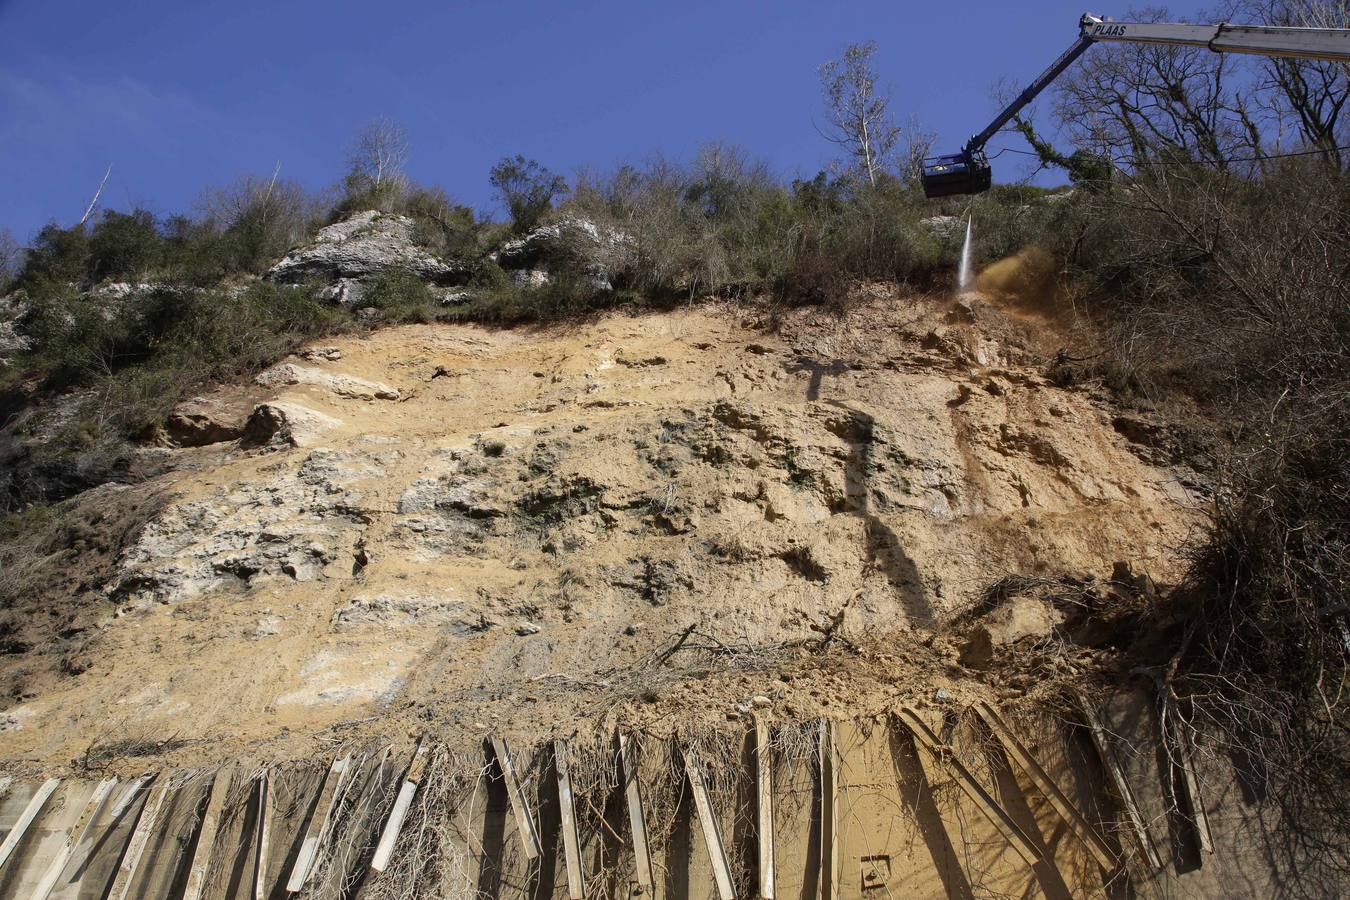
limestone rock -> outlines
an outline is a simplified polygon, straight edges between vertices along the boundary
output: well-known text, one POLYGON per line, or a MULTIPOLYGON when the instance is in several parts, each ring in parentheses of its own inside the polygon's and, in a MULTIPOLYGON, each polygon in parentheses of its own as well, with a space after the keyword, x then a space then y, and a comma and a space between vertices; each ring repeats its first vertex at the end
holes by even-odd
POLYGON ((355 576, 357 559, 365 553, 363 540, 367 523, 359 483, 386 477, 385 454, 315 449, 298 464, 281 464, 267 480, 224 486, 209 496, 170 503, 143 531, 118 561, 118 575, 108 590, 113 597, 138 605, 155 602, 175 604, 212 591, 247 591, 271 583, 347 580, 355 576))
POLYGON ((351 307, 357 307, 364 296, 365 290, 362 280, 355 278, 338 278, 336 281, 320 290, 318 295, 320 299, 327 300, 351 307))
POLYGON ((243 436, 245 424, 252 410, 252 404, 232 403, 217 398, 197 397, 179 404, 172 411, 164 424, 164 437, 171 445, 179 447, 196 447, 236 440, 243 436))
POLYGON ((631 235, 580 217, 570 216, 553 223, 539 227, 524 236, 508 242, 490 257, 505 269, 529 275, 515 275, 518 283, 547 283, 539 274, 555 271, 564 264, 582 269, 597 289, 610 290, 614 277, 630 268, 634 260, 636 244, 631 235))
POLYGON ((546 286, 552 282, 552 277, 547 270, 531 268, 511 271, 511 277, 514 283, 520 286, 531 288, 536 288, 546 286))
POLYGON ((413 220, 405 216, 389 215, 374 211, 365 211, 320 230, 313 244, 292 251, 267 273, 267 279, 280 282, 297 282, 316 277, 335 279, 360 279, 391 271, 407 271, 427 279, 439 282, 463 281, 470 273, 466 265, 442 261, 420 247, 413 240, 413 220))
POLYGON ((375 399, 396 400, 401 396, 398 390, 385 384, 339 373, 331 373, 317 368, 302 366, 292 363, 281 363, 261 373, 255 379, 259 384, 269 387, 297 385, 311 385, 327 388, 337 395, 348 399, 371 400, 375 399))
POLYGON ((960 653, 960 660, 963 665, 973 668, 985 668, 991 664, 999 652, 1024 639, 1049 637, 1063 621, 1063 616, 1047 601, 1029 597, 1016 597, 996 609, 971 631, 960 653))
POLYGON ((927 229, 935 236, 943 240, 953 239, 964 231, 964 223, 961 217, 949 215, 937 215, 920 220, 920 225, 927 229))
POLYGON ((245 425, 241 445, 248 447, 256 447, 276 442, 298 447, 312 446, 328 432, 342 424, 340 420, 296 403, 284 401, 272 401, 256 406, 245 425))
POLYGON ((23 291, 19 291, 0 298, 0 366, 4 365, 9 358, 29 348, 30 342, 25 336, 19 334, 16 329, 16 323, 27 308, 26 295, 23 291))
POLYGON ((334 626, 339 631, 372 625, 387 627, 419 626, 457 624, 462 633, 471 633, 475 619, 470 620, 466 604, 451 597, 416 594, 403 596, 381 594, 358 597, 337 612, 334 618, 334 626))

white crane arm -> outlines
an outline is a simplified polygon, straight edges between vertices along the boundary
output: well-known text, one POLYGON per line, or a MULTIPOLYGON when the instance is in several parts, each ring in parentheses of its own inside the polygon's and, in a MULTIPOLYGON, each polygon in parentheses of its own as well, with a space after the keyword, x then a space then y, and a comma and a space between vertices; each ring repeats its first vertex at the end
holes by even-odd
POLYGON ((1350 29, 1220 24, 1210 25, 1167 23, 1114 22, 1089 13, 1080 17, 1080 37, 1065 53, 1012 101, 985 129, 971 138, 959 153, 925 159, 922 179, 926 197, 983 192, 992 186, 992 174, 984 149, 987 142, 1096 42, 1139 43, 1205 48, 1215 52, 1330 61, 1350 65, 1350 29))
POLYGON ((1207 48, 1213 51, 1343 62, 1350 62, 1350 30, 1343 29, 1222 24, 1208 25, 1169 23, 1114 22, 1088 14, 1081 19, 1081 36, 1095 42, 1115 42, 1144 43, 1207 48))

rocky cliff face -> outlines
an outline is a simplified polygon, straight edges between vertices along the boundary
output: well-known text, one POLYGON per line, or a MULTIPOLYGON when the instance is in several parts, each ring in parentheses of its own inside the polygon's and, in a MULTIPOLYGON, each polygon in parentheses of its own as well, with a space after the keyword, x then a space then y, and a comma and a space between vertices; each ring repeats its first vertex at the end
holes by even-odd
POLYGON ((391 270, 407 271, 431 281, 452 283, 467 276, 467 268, 440 259, 418 247, 413 238, 413 221, 405 216, 387 214, 372 210, 359 213, 320 230, 311 244, 292 251, 268 272, 268 279, 284 282, 297 282, 312 279, 360 279, 391 270))
MULTIPOLYGON (((980 676, 961 666, 944 626, 973 611, 1004 576, 1106 578, 1119 559, 1164 580, 1175 572, 1171 553, 1195 515, 1176 473, 1145 462, 1112 423, 1115 412, 1089 390, 1056 388, 1044 375, 1050 326, 970 297, 958 303, 874 289, 847 315, 794 311, 769 328, 735 304, 514 332, 465 326, 400 326, 305 353, 263 373, 252 392, 257 407, 242 440, 182 451, 182 466, 151 483, 163 506, 85 597, 103 618, 81 638, 75 674, 30 675, 25 700, 10 710, 0 754, 55 761, 75 756, 112 717, 128 732, 191 737, 203 754, 242 744, 278 756, 305 753, 327 728, 374 734, 436 724, 468 733, 495 724, 545 734, 560 721, 618 715, 725 719, 761 699, 794 718, 865 705, 869 690, 960 691, 980 676), (798 650, 827 640, 901 653, 839 667, 793 660, 798 650), (676 664, 695 647, 713 660, 693 675, 676 664)), ((1035 691, 1034 679, 999 690, 1035 691)))

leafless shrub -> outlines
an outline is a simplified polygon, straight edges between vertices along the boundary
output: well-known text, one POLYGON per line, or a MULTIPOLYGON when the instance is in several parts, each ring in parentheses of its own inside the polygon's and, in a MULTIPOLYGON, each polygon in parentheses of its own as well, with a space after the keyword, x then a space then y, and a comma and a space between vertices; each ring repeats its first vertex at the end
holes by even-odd
POLYGON ((402 124, 386 117, 379 117, 358 130, 353 142, 348 173, 344 181, 349 206, 360 206, 390 212, 401 206, 407 193, 408 181, 404 168, 410 152, 406 130, 402 124))
POLYGON ((1157 397, 1177 388, 1200 400, 1221 424, 1226 448, 1219 463, 1206 532, 1192 548, 1189 577, 1173 599, 1180 622, 1157 673, 1165 696, 1174 692, 1194 706, 1195 725, 1207 735, 1226 735, 1235 753, 1257 762, 1284 814, 1279 834, 1311 844, 1308 864, 1349 871, 1343 804, 1330 802, 1350 778, 1350 741, 1345 714, 1350 678, 1350 459, 1350 311, 1345 302, 1350 275, 1350 208, 1345 177, 1314 158, 1288 161, 1258 180, 1187 166, 1151 164, 1129 187, 1097 196, 1076 266, 1111 307, 1091 306, 1114 324, 1117 357, 1128 360, 1131 387, 1157 397))

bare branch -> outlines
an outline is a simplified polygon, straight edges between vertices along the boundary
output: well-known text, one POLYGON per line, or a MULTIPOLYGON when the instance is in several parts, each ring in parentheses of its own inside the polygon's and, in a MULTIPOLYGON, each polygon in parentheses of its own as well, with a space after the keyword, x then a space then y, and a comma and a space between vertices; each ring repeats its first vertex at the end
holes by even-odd
POLYGON ((94 195, 81 218, 77 224, 77 227, 85 224, 94 212, 111 172, 112 165, 110 163, 94 195))

